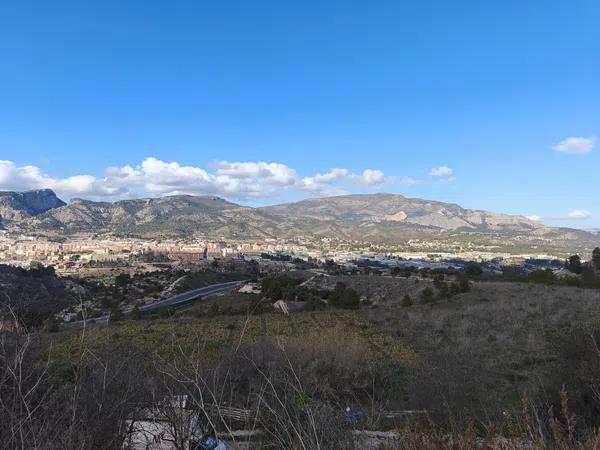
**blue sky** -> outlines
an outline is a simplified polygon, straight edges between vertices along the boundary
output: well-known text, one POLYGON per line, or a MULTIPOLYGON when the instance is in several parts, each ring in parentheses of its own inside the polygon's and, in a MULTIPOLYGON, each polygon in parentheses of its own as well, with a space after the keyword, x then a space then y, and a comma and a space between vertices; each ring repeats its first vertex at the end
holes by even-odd
POLYGON ((354 1, 106 1, 4 2, 0 22, 0 189, 54 188, 61 196, 109 199, 180 192, 218 194, 246 204, 260 205, 317 195, 382 191, 457 203, 463 206, 540 217, 545 223, 585 228, 600 227, 600 146, 595 143, 600 130, 600 4, 596 1, 354 1))

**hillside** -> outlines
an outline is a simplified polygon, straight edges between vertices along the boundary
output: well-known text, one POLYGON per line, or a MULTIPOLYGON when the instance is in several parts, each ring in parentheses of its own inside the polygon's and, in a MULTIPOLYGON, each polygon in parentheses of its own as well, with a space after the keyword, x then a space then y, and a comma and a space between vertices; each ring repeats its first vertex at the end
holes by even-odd
POLYGON ((596 330, 600 321, 600 296, 597 290, 529 283, 497 282, 476 281, 471 283, 471 291, 429 304, 424 304, 419 295, 426 286, 435 290, 431 279, 360 276, 332 276, 312 279, 310 287, 321 289, 331 289, 340 281, 355 289, 375 306, 361 310, 368 319, 370 325, 395 337, 415 350, 424 363, 420 371, 410 378, 411 408, 434 411, 441 407, 440 398, 460 408, 484 408, 487 413, 509 407, 519 408, 523 391, 539 397, 555 394, 562 382, 572 381, 567 374, 577 370, 561 357, 564 350, 558 343, 574 328, 589 326, 596 330), (408 294, 415 303, 410 307, 402 307, 402 298, 408 294))
POLYGON ((317 231, 329 229, 336 234, 359 240, 368 236, 370 240, 378 241, 395 238, 394 233, 400 231, 411 235, 419 231, 432 234, 455 231, 497 233, 534 233, 547 227, 523 217, 466 209, 454 204, 408 198, 401 195, 387 194, 375 194, 373 195, 352 195, 305 200, 298 202, 267 207, 262 210, 281 223, 285 223, 292 228, 301 229, 305 228, 307 223, 313 223, 317 231))
POLYGON ((244 207, 217 197, 181 195, 158 198, 136 199, 113 202, 97 202, 75 198, 67 205, 57 198, 52 191, 36 191, 28 193, 0 193, 0 212, 8 228, 37 233, 70 233, 85 232, 152 237, 183 237, 192 236, 219 239, 249 239, 310 237, 318 239, 323 237, 366 243, 401 245, 415 239, 446 245, 450 242, 462 248, 471 245, 510 252, 584 251, 597 245, 598 235, 580 230, 548 227, 524 217, 463 208, 458 205, 412 198, 391 194, 353 195, 313 199, 259 208, 244 207))
POLYGON ((267 213, 285 219, 297 218, 301 220, 312 219, 323 221, 333 221, 349 225, 364 225, 376 223, 384 223, 405 224, 449 230, 463 229, 501 231, 531 231, 545 227, 538 223, 522 217, 476 210, 468 210, 454 204, 408 198, 401 195, 389 194, 375 194, 373 195, 351 195, 307 200, 263 208, 267 213))
POLYGON ((5 307, 10 306, 15 314, 19 315, 28 326, 38 326, 48 315, 56 313, 62 309, 76 304, 87 299, 86 289, 81 285, 67 279, 56 276, 52 268, 36 268, 28 270, 21 268, 0 264, 0 316, 10 317, 12 315, 6 311, 5 307))
POLYGON ((66 203, 59 199, 54 192, 48 189, 23 192, 0 192, 0 227, 15 223, 19 224, 27 219, 55 208, 67 205, 66 203))
POLYGON ((568 250, 573 252, 592 248, 597 240, 597 236, 582 230, 549 227, 524 217, 479 210, 466 209, 454 204, 405 197, 400 195, 382 193, 370 195, 351 195, 313 199, 261 208, 263 212, 280 224, 280 231, 285 230, 288 235, 299 230, 323 237, 331 237, 373 243, 400 244, 412 239, 419 239, 431 242, 445 243, 452 242, 466 245, 471 244, 509 252, 531 251, 535 252, 568 250))
POLYGON ((29 221, 24 225, 34 230, 73 232, 92 232, 154 236, 190 236, 256 238, 262 238, 268 236, 267 230, 272 226, 257 210, 236 205, 218 197, 180 195, 161 198, 139 199, 118 201, 113 203, 74 199, 66 206, 48 211, 29 221))

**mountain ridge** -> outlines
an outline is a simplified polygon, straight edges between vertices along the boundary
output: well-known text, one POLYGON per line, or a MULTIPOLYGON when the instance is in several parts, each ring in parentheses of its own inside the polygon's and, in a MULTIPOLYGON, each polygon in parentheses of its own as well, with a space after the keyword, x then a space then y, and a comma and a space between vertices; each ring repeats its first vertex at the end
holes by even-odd
POLYGON ((0 229, 6 223, 19 222, 43 213, 52 209, 67 205, 66 203, 59 199, 53 191, 49 189, 34 190, 21 192, 5 191, 0 191, 0 229))
MULTIPOLYGON (((498 213, 484 210, 464 208, 457 204, 406 197, 402 195, 386 193, 346 195, 308 199, 256 208, 240 205, 215 196, 183 195, 101 202, 76 198, 65 204, 51 191, 46 190, 36 195, 46 199, 57 198, 37 210, 17 209, 6 223, 13 229, 36 233, 100 233, 149 237, 195 237, 234 239, 295 238, 302 236, 390 244, 405 242, 411 239, 459 239, 504 246, 529 242, 531 246, 555 244, 575 246, 597 240, 597 235, 582 230, 549 227, 522 216, 498 213)), ((5 193, 1 197, 20 198, 18 193, 5 193)))

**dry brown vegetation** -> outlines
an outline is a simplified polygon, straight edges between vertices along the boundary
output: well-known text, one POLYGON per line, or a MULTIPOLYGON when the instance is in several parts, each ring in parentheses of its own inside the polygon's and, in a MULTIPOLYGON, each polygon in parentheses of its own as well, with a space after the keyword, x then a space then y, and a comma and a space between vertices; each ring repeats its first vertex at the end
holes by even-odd
POLYGON ((141 406, 158 407, 165 395, 188 395, 209 424, 233 442, 232 428, 242 427, 260 433, 244 448, 329 449, 377 448, 387 449, 599 449, 599 439, 595 429, 600 423, 600 292, 569 287, 532 284, 473 282, 470 291, 423 305, 417 294, 432 281, 374 276, 326 277, 315 281, 334 284, 342 280, 376 302, 357 311, 324 311, 297 313, 287 317, 271 313, 223 315, 177 316, 167 320, 127 321, 107 326, 30 337, 31 343, 13 341, 3 334, 2 363, 7 369, 0 376, 1 406, 9 420, 0 437, 20 448, 30 448, 32 441, 40 448, 109 448, 127 437, 128 430, 122 427, 124 418, 133 418, 141 406), (232 406, 251 411, 252 420, 235 424, 220 413, 220 408, 232 406), (367 418, 353 425, 343 421, 345 406, 364 410, 367 418), (426 409, 427 413, 411 418, 385 418, 385 411, 426 409), (21 379, 14 376, 17 367, 27 368, 28 377, 21 379), (415 301, 411 307, 402 306, 402 297, 408 293, 415 301), (56 430, 60 430, 60 440, 54 443, 56 430))

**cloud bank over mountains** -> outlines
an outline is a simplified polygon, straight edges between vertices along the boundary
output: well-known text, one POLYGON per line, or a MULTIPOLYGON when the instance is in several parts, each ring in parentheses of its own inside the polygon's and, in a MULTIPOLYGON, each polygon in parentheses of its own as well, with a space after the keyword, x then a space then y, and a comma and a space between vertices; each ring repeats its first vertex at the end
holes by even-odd
POLYGON ((111 200, 149 195, 156 196, 180 194, 215 195, 236 199, 247 200, 276 197, 285 191, 305 193, 313 195, 324 196, 346 193, 345 189, 353 186, 368 189, 376 189, 395 181, 393 177, 388 177, 379 169, 366 169, 360 173, 354 173, 344 168, 334 168, 325 173, 320 173, 310 176, 300 176, 296 170, 284 164, 275 162, 239 162, 217 161, 212 163, 210 169, 183 165, 177 162, 167 162, 154 157, 147 157, 137 166, 106 167, 101 178, 91 175, 77 175, 64 178, 54 177, 45 173, 38 167, 30 165, 20 166, 11 161, 0 160, 0 190, 11 190, 20 191, 45 188, 52 189, 64 198, 83 197, 96 200, 103 199, 111 200))

